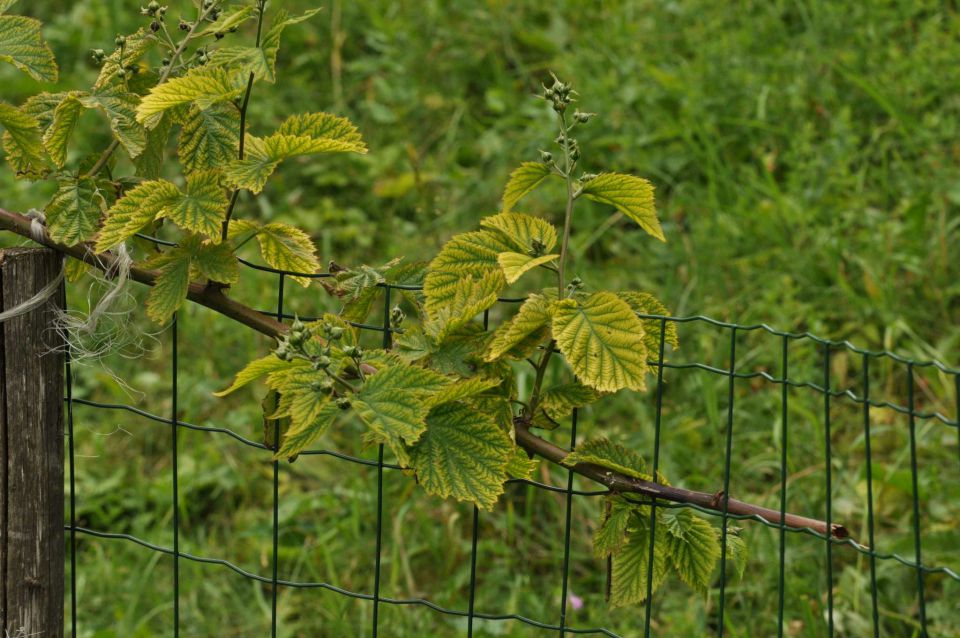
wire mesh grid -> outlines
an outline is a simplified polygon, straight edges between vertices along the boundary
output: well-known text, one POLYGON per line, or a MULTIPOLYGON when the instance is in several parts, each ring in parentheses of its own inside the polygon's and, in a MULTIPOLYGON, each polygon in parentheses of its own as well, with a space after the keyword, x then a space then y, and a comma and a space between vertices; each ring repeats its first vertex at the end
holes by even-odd
MULTIPOLYGON (((936 423, 960 435, 960 371, 937 361, 918 361, 887 351, 866 351, 848 342, 823 339, 809 333, 782 332, 763 324, 739 325, 700 316, 682 317, 643 315, 660 323, 659 355, 648 362, 656 374, 653 448, 649 452, 655 478, 660 470, 666 370, 696 370, 725 379, 727 393, 722 470, 722 507, 718 511, 699 506, 646 499, 636 501, 650 504, 651 527, 656 526, 655 508, 689 508, 721 520, 721 554, 718 584, 717 620, 710 631, 724 636, 729 577, 726 561, 727 521, 750 519, 777 532, 777 636, 785 636, 785 597, 791 594, 786 585, 788 532, 821 539, 826 557, 822 591, 826 598, 825 621, 827 635, 834 636, 834 554, 837 548, 864 556, 868 562, 872 635, 877 638, 883 633, 877 580, 878 564, 896 562, 915 575, 915 605, 902 611, 919 636, 931 636, 926 608, 927 580, 933 576, 960 583, 960 575, 951 566, 924 564, 916 430, 919 421, 936 423), (862 444, 865 457, 866 539, 838 538, 808 529, 727 512, 734 457, 736 381, 764 381, 779 387, 779 509, 782 521, 788 504, 788 458, 790 427, 790 388, 805 388, 822 396, 826 530, 832 529, 833 513, 831 407, 837 400, 849 401, 862 413, 862 444), (871 412, 880 409, 906 416, 909 432, 909 460, 912 552, 883 552, 876 550, 875 469, 872 457, 873 422, 871 412), (700 361, 673 363, 664 358, 664 341, 668 323, 712 326, 729 336, 725 368, 700 361), (915 393, 916 375, 919 369, 934 371, 952 382, 954 417, 950 418, 943 410, 918 409, 915 393), (738 370, 738 340, 754 332, 779 342, 779 374, 764 369, 738 370), (871 395, 871 364, 880 360, 905 367, 906 405, 871 395), (798 342, 813 344, 823 355, 820 381, 790 376, 791 345, 798 342), (839 351, 860 359, 861 392, 835 386, 832 381, 831 354, 839 351)), ((373 591, 353 591, 331 583, 281 578, 278 559, 281 463, 272 460, 272 526, 269 575, 255 573, 225 559, 184 552, 180 547, 178 459, 180 455, 178 433, 183 429, 230 437, 241 444, 271 454, 270 447, 225 427, 198 425, 180 419, 178 401, 178 372, 180 365, 177 315, 170 326, 170 415, 158 415, 127 404, 107 403, 73 397, 74 377, 68 352, 66 367, 66 393, 68 480, 69 605, 72 634, 78 635, 77 567, 78 535, 120 540, 172 557, 172 592, 173 635, 180 634, 181 560, 221 566, 246 579, 269 585, 272 638, 278 631, 277 601, 280 589, 319 589, 371 603, 371 635, 383 635, 382 606, 421 606, 440 614, 466 619, 465 635, 473 637, 477 621, 516 621, 554 634, 623 636, 607 628, 572 626, 568 612, 573 498, 598 499, 610 493, 608 489, 575 489, 574 472, 568 469, 565 489, 530 479, 511 479, 506 483, 563 495, 564 515, 561 596, 554 618, 540 619, 517 613, 499 613, 476 609, 478 548, 481 512, 473 506, 471 528, 468 603, 466 609, 445 607, 425 598, 388 597, 382 594, 381 576, 384 528, 384 477, 403 468, 384 460, 384 447, 380 444, 374 461, 330 449, 305 450, 303 456, 325 456, 376 469, 376 513, 373 591), (74 405, 130 413, 169 427, 171 454, 172 545, 164 546, 130 534, 91 529, 77 524, 74 405)), ((276 308, 260 311, 283 321, 295 318, 285 310, 285 285, 291 276, 318 278, 331 276, 282 271, 240 260, 244 266, 277 278, 276 308)), ((391 348, 393 332, 389 323, 392 291, 417 291, 416 286, 381 283, 383 316, 379 324, 353 324, 362 331, 380 333, 383 348, 391 348)), ((655 534, 650 534, 646 603, 638 608, 637 635, 656 635, 651 591, 655 534)), ((576 448, 578 411, 574 410, 570 422, 569 449, 576 448)), ((501 298, 501 304, 516 304, 523 299, 501 298)), ((279 446, 279 429, 275 428, 274 450, 279 446)), ((489 311, 483 315, 484 328, 488 328, 489 311)), ((317 318, 300 316, 306 322, 317 318)))

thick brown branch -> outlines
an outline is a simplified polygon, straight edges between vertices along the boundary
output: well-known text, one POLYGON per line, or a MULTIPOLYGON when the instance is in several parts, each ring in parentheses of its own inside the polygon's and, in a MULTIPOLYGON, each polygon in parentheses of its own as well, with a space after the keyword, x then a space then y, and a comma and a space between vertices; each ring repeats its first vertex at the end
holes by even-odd
MULTIPOLYGON (((572 467, 574 472, 598 482, 615 492, 634 493, 675 502, 692 504, 720 512, 724 510, 724 500, 722 491, 713 494, 669 486, 630 477, 591 463, 579 463, 572 467)), ((516 425, 516 439, 518 444, 530 453, 535 454, 560 465, 569 452, 535 435, 522 422, 516 425)), ((781 525, 781 515, 779 511, 728 498, 727 503, 727 512, 734 515, 756 516, 774 525, 781 525)), ((827 524, 823 521, 787 513, 783 518, 784 525, 794 528, 808 528, 827 536, 827 524)), ((850 536, 848 530, 841 525, 833 524, 830 529, 830 536, 841 540, 850 536)))
MULTIPOLYGON (((187 297, 192 301, 216 311, 265 335, 274 338, 287 331, 287 327, 278 321, 228 297, 218 288, 198 283, 190 283, 187 297)), ((69 246, 53 241, 45 232, 41 244, 57 251, 85 262, 101 270, 108 271, 114 267, 117 257, 110 253, 96 254, 87 244, 69 246)), ((30 231, 31 220, 24 216, 0 208, 0 230, 7 230, 27 238, 37 241, 30 231)), ((158 275, 157 271, 134 267, 130 273, 131 279, 149 285, 153 285, 158 275)))
MULTIPOLYGON (((600 483, 615 492, 635 493, 680 503, 687 503, 722 512, 724 504, 723 492, 711 494, 663 485, 630 477, 593 464, 579 463, 572 468, 576 473, 600 483)), ((220 288, 190 283, 188 299, 218 312, 269 337, 275 338, 286 332, 288 327, 274 319, 226 296, 220 288)), ((560 465, 569 452, 537 436, 521 423, 516 428, 517 443, 527 451, 560 465)), ((118 259, 110 253, 96 254, 86 245, 68 246, 52 241, 45 233, 41 244, 108 272, 118 259)), ((736 515, 756 516, 775 525, 780 525, 781 517, 778 511, 754 505, 731 498, 727 502, 727 512, 736 515)), ((0 230, 7 230, 35 241, 30 231, 31 219, 0 208, 0 230)), ((787 513, 783 518, 785 525, 795 528, 809 528, 821 534, 827 535, 827 524, 823 521, 787 513)), ((158 275, 156 271, 133 267, 130 273, 131 279, 152 286, 158 275)), ((849 537, 847 528, 834 523, 829 531, 832 537, 841 539, 849 537)))

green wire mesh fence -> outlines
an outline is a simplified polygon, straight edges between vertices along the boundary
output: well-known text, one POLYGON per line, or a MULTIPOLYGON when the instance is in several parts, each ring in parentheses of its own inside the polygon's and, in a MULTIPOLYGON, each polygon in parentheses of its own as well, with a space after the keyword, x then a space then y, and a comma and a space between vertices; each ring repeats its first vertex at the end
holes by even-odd
MULTIPOLYGON (((865 460, 855 483, 865 488, 860 509, 843 506, 844 523, 858 523, 850 538, 841 539, 759 519, 746 524, 773 527, 777 564, 754 566, 749 571, 775 575, 775 591, 765 591, 776 611, 768 635, 792 635, 789 600, 800 594, 817 600, 821 623, 809 635, 943 635, 927 610, 931 597, 941 603, 960 583, 955 564, 944 564, 958 555, 960 541, 953 530, 932 529, 942 525, 930 509, 950 505, 950 492, 940 488, 955 485, 960 456, 933 470, 938 482, 930 484, 925 477, 918 430, 942 450, 957 444, 960 433, 960 371, 935 361, 915 361, 886 351, 875 352, 805 334, 781 332, 764 325, 739 325, 702 317, 655 317, 662 325, 659 357, 649 363, 658 376, 649 400, 654 403, 650 417, 652 448, 644 450, 656 476, 663 470, 663 450, 675 441, 673 428, 664 422, 678 419, 684 410, 664 407, 671 386, 664 377, 698 376, 706 411, 721 425, 711 463, 720 468, 723 494, 739 489, 743 477, 757 476, 776 494, 781 516, 788 511, 789 496, 810 487, 790 488, 804 479, 790 475, 790 450, 795 440, 816 436, 822 457, 815 479, 823 491, 827 529, 836 521, 835 496, 843 461, 834 448, 834 424, 840 418, 843 428, 860 428, 854 440, 865 460), (891 429, 907 439, 906 449, 899 449, 907 469, 898 470, 903 498, 896 502, 908 508, 909 531, 898 535, 892 551, 877 549, 882 522, 876 510, 878 483, 888 484, 889 468, 876 462, 876 446, 897 447, 891 429), (837 626, 834 596, 839 565, 863 575, 869 596, 868 626, 863 633, 837 626), (768 435, 778 443, 778 459, 760 471, 748 467, 749 460, 737 455, 737 442, 753 434, 738 426, 738 400, 743 411, 764 411, 771 424, 768 435), (703 331, 699 339, 725 344, 725 351, 707 361, 673 361, 665 358, 663 340, 668 322, 703 331), (787 556, 799 535, 817 544, 822 561, 818 591, 791 591, 787 556), (822 400, 820 416, 798 422, 790 397, 796 391, 813 392, 822 400), (902 589, 904 574, 909 574, 910 604, 893 610, 878 580, 902 589), (925 563, 924 548, 929 533, 939 563, 925 563), (754 399, 764 385, 777 389, 758 404, 754 399), (746 396, 738 392, 739 383, 751 388, 746 396), (848 388, 843 384, 857 377, 860 382, 848 388), (808 427, 808 420, 817 420, 819 429, 808 427), (717 409, 726 395, 725 414, 717 409), (716 397, 710 388, 723 389, 716 397)), ((270 447, 225 427, 198 425, 180 419, 178 377, 182 356, 178 348, 179 325, 176 316, 170 329, 170 414, 163 416, 124 404, 110 404, 74 397, 74 374, 68 356, 66 381, 69 538, 70 625, 74 636, 78 635, 78 537, 86 536, 128 542, 172 558, 172 611, 174 636, 181 630, 181 566, 183 561, 219 565, 241 577, 262 583, 270 597, 270 635, 278 633, 278 596, 282 589, 323 590, 369 603, 371 635, 394 635, 381 619, 384 606, 419 606, 466 621, 461 635, 474 636, 479 621, 514 621, 544 635, 658 636, 654 594, 634 610, 630 633, 618 633, 609 628, 577 626, 570 611, 572 512, 576 498, 598 503, 609 492, 597 485, 578 485, 572 472, 567 472, 565 488, 533 480, 511 480, 509 484, 560 495, 563 511, 560 598, 554 615, 544 618, 477 607, 479 548, 482 514, 474 507, 470 524, 470 565, 465 608, 450 608, 427 599, 384 596, 381 584, 383 541, 390 528, 384 521, 384 482, 410 479, 400 476, 400 466, 385 461, 382 444, 374 461, 328 449, 309 450, 304 456, 325 457, 369 468, 376 473, 373 584, 371 591, 351 591, 332 582, 313 582, 284 577, 279 561, 281 463, 272 460, 272 535, 262 541, 269 549, 269 572, 257 574, 223 558, 197 555, 181 550, 180 487, 178 478, 179 434, 183 429, 224 436, 271 456, 270 447), (78 524, 75 466, 75 405, 132 414, 168 426, 171 449, 172 543, 165 547, 129 534, 89 528, 78 524)), ((734 584, 723 551, 715 592, 714 614, 705 632, 731 636, 729 612, 734 584)), ((395 290, 409 291, 417 288, 383 283, 383 322, 356 326, 389 348, 392 341, 389 314, 395 290)), ((281 271, 245 262, 246 266, 276 279, 276 308, 263 312, 283 321, 294 318, 285 301, 285 286, 290 276, 326 277, 281 271)), ((749 518, 727 512, 658 501, 652 507, 690 507, 722 521, 722 545, 726 547, 727 521, 749 518)), ((565 444, 575 449, 578 437, 578 412, 574 412, 565 444)), ((842 491, 852 483, 841 476, 842 491)), ((501 299, 504 305, 521 300, 501 299)))

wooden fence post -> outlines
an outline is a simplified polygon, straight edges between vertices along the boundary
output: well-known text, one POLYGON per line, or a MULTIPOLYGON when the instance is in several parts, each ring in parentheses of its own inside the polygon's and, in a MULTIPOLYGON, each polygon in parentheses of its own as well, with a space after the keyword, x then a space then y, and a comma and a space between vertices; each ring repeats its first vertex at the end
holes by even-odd
MULTIPOLYGON (((59 289, 46 303, 22 315, 0 322, 0 460, 0 635, 57 638, 63 637, 64 603, 64 521, 63 356, 57 333, 52 328, 53 308, 61 306, 62 296, 59 289)), ((18 248, 0 250, 0 309, 8 310, 30 299, 57 279, 61 271, 63 258, 52 250, 18 248)))

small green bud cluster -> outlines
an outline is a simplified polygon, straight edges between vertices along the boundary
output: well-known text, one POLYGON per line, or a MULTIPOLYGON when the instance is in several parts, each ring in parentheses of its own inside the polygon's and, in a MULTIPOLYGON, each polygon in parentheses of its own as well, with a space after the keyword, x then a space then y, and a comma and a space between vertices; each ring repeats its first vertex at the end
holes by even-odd
POLYGON ((305 349, 305 345, 313 336, 312 330, 306 326, 296 317, 294 321, 291 325, 290 331, 280 338, 277 349, 275 351, 276 356, 284 361, 291 361, 298 357, 308 358, 305 349))
POLYGON ((554 82, 550 88, 543 86, 544 90, 543 98, 552 103, 553 109, 558 113, 563 113, 567 107, 573 100, 573 92, 570 85, 562 82, 553 75, 554 82))
POLYGON ((207 19, 211 22, 215 22, 218 20, 220 13, 219 7, 215 6, 217 4, 217 0, 204 0, 203 5, 203 10, 208 11, 207 15, 207 19))
POLYGON ((546 250, 546 245, 536 238, 531 241, 531 248, 529 254, 534 257, 538 257, 543 255, 546 250))
POLYGON ((573 278, 570 282, 567 287, 569 291, 570 295, 582 289, 584 284, 581 278, 578 276, 573 278))
POLYGON ((565 151, 569 153, 571 160, 575 162, 580 159, 581 155, 578 141, 574 138, 560 134, 555 140, 556 143, 565 149, 565 151))
POLYGON ((155 33, 161 29, 161 24, 165 19, 167 8, 166 6, 161 6, 157 1, 152 1, 145 7, 141 7, 141 14, 152 18, 150 25, 150 30, 155 33))
POLYGON ((401 328, 406 316, 403 310, 398 306, 394 306, 391 311, 390 316, 390 327, 392 331, 401 334, 403 333, 403 329, 401 328))
POLYGON ((105 51, 102 49, 97 48, 91 50, 91 57, 97 66, 101 66, 107 57, 105 51))
POLYGON ((581 112, 579 109, 574 111, 573 117, 574 121, 579 124, 585 124, 591 119, 597 115, 594 113, 581 112))

